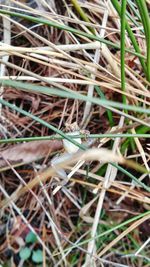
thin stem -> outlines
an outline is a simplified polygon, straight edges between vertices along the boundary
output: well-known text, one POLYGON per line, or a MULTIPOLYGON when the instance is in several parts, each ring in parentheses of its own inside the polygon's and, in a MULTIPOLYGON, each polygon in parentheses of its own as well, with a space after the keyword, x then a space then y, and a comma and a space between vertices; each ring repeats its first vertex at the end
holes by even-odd
MULTIPOLYGON (((72 138, 72 136, 68 134, 66 135, 72 139, 83 138, 97 139, 106 138, 112 138, 112 139, 120 137, 121 138, 150 138, 150 134, 129 134, 131 133, 123 134, 115 134, 108 133, 104 134, 88 134, 88 137, 86 134, 74 135, 72 138)), ((36 141, 53 140, 60 140, 64 139, 64 137, 57 135, 51 135, 49 136, 40 136, 32 137, 16 138, 2 139, 0 140, 0 144, 15 143, 25 142, 36 141)))
POLYGON ((138 7, 140 14, 143 25, 144 30, 146 39, 147 53, 147 65, 146 63, 147 69, 147 80, 150 81, 150 19, 148 10, 146 5, 146 1, 136 0, 136 3, 138 7))
MULTIPOLYGON (((127 21, 126 22, 126 29, 129 35, 131 41, 133 45, 136 52, 140 54, 141 54, 141 51, 134 35, 127 21)), ((114 7, 118 13, 121 18, 121 8, 117 0, 111 0, 112 3, 114 7)), ((145 74, 146 76, 147 74, 147 70, 145 62, 142 58, 139 58, 141 64, 144 72, 145 74)))
MULTIPOLYGON (((125 78, 125 36, 126 20, 125 16, 126 8, 126 4, 127 4, 126 0, 122 0, 121 9, 121 87, 123 92, 126 91, 125 78)), ((123 102, 125 105, 126 103, 126 96, 124 95, 122 96, 123 102)))
MULTIPOLYGON (((90 21, 88 17, 84 11, 79 4, 77 0, 71 0, 72 3, 74 7, 78 13, 85 22, 89 22, 90 24, 90 21)), ((94 34, 95 34, 95 32, 94 28, 93 28, 89 26, 90 27, 88 27, 90 31, 94 34)))

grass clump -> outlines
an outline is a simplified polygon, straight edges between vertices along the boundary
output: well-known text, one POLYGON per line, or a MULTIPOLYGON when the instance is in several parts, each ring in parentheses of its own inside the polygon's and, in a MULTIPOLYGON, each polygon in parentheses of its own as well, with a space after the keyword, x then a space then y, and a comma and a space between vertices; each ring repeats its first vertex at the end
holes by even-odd
POLYGON ((0 265, 5 266, 12 264, 19 266, 100 266, 148 266, 150 261, 148 236, 150 215, 149 207, 150 203, 149 163, 150 113, 149 107, 150 63, 150 32, 149 1, 120 1, 116 0, 106 1, 28 1, 20 2, 12 0, 0 2, 0 18, 1 33, 0 52, 0 133, 1 137, 0 166, 1 179, 0 190, 1 206, 0 223, 0 265), (68 150, 64 152, 64 138, 68 143, 68 150), (70 153, 69 149, 76 147, 75 153, 70 153))

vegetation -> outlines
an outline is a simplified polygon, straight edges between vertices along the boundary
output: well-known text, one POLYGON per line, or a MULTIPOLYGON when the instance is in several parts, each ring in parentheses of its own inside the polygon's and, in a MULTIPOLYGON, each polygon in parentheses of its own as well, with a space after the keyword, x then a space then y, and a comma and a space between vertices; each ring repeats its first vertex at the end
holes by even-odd
POLYGON ((149 242, 150 218, 150 179, 149 154, 150 122, 150 93, 150 19, 149 15, 150 1, 110 0, 89 0, 27 1, 5 0, 0 2, 0 23, 1 29, 0 56, 0 171, 1 175, 0 192, 0 266, 30 266, 75 266, 79 267, 98 266, 149 266, 150 262, 149 242))

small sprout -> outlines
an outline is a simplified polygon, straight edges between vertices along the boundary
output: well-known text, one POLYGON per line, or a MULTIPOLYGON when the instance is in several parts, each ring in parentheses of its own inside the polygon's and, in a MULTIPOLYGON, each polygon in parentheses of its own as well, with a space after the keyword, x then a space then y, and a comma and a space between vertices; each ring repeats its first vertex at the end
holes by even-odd
POLYGON ((42 263, 43 261, 43 254, 42 250, 38 249, 38 250, 33 251, 32 257, 32 261, 36 263, 42 263))
POLYGON ((34 234, 31 230, 27 235, 25 239, 26 243, 30 243, 34 244, 37 240, 37 238, 36 234, 34 234))
POLYGON ((26 260, 30 257, 31 253, 31 249, 27 247, 25 247, 21 249, 19 253, 19 255, 22 260, 26 260))

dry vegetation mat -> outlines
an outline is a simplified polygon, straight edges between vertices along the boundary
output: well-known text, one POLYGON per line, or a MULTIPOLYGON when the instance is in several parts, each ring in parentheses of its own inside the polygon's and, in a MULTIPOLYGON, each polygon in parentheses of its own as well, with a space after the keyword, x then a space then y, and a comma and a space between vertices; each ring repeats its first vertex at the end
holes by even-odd
POLYGON ((149 12, 150 8, 150 0, 137 1, 125 0, 56 0, 0 0, 0 177, 0 266, 5 267, 13 266, 28 267, 35 266, 39 267, 54 266, 69 267, 124 266, 145 267, 150 265, 150 170, 149 162, 150 138, 150 20, 149 12))

